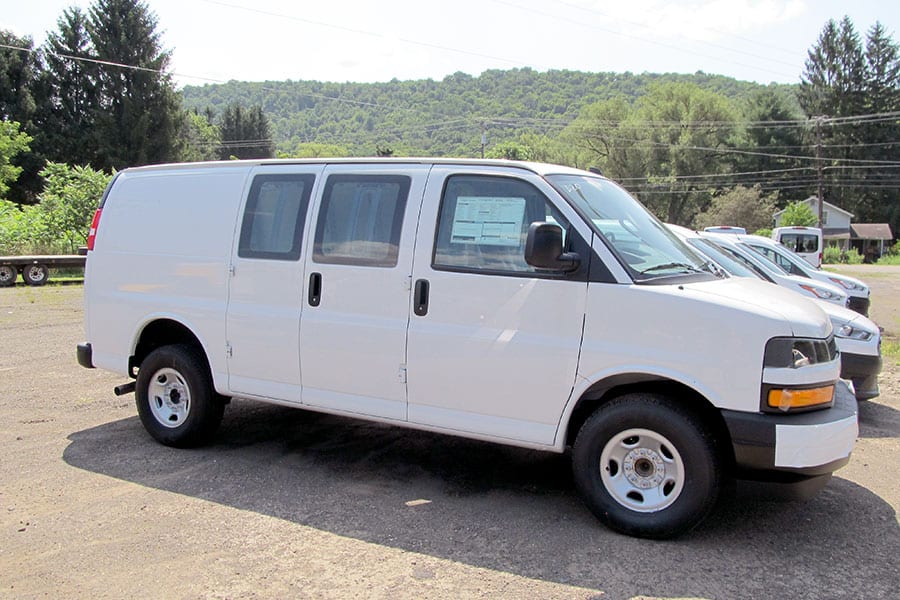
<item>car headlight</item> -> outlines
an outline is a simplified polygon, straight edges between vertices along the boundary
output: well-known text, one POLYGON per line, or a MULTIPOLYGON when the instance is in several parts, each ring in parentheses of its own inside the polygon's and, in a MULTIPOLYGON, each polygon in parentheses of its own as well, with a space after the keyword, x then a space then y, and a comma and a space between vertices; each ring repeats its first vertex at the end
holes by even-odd
POLYGON ((818 298, 829 301, 834 301, 840 299, 840 296, 826 289, 810 285, 800 285, 800 287, 809 292, 818 298))
POLYGON ((851 323, 847 323, 835 329, 835 333, 838 337, 852 339, 863 341, 867 341, 872 338, 873 333, 865 329, 854 327, 851 323))
MULTIPOLYGON (((819 364, 837 360, 839 354, 833 335, 826 339, 788 338, 773 338, 765 345, 764 366, 768 369, 800 369, 819 364)), ((813 410, 830 407, 833 403, 835 387, 834 382, 824 382, 816 384, 781 384, 773 382, 764 384, 762 388, 762 411, 767 412, 791 412, 813 410)))
POLYGON ((834 360, 838 355, 838 350, 833 337, 827 339, 789 338, 773 338, 767 343, 764 358, 764 366, 771 368, 800 368, 834 360))
POLYGON ((856 283, 849 281, 841 279, 833 278, 829 278, 833 283, 837 284, 850 291, 864 291, 865 287, 856 283))

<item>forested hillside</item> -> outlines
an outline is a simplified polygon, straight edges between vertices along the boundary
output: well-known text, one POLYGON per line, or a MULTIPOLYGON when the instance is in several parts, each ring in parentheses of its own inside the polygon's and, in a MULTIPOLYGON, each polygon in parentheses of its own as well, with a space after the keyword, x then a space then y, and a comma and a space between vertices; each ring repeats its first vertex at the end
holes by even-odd
POLYGON ((530 134, 557 136, 589 104, 621 96, 631 101, 645 94, 652 82, 689 82, 736 100, 748 97, 752 92, 765 86, 716 75, 625 74, 564 71, 539 72, 528 68, 487 71, 476 77, 458 72, 441 80, 393 81, 385 83, 329 83, 309 81, 265 82, 235 82, 183 88, 184 106, 202 113, 210 107, 217 116, 233 103, 261 106, 270 122, 277 151, 297 156, 298 144, 327 144, 326 154, 340 153, 372 155, 384 149, 399 155, 461 156, 472 157, 480 155, 482 126, 489 146, 530 134))

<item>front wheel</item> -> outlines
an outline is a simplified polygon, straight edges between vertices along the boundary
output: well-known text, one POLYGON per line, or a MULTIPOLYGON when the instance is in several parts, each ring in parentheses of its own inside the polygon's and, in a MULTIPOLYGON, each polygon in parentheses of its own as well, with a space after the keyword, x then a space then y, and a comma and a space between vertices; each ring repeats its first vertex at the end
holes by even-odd
POLYGON ((600 407, 583 425, 577 436, 572 457, 575 482, 587 505, 599 520, 613 529, 629 535, 652 538, 674 537, 693 528, 710 512, 718 496, 721 479, 721 462, 714 437, 701 419, 666 396, 639 393, 624 395, 600 407))
POLYGON ((136 382, 135 395, 138 413, 145 428, 152 437, 163 444, 176 447, 191 447, 200 445, 208 441, 218 428, 224 413, 224 404, 214 390, 208 367, 196 349, 186 345, 172 345, 158 348, 149 354, 141 364, 136 382))

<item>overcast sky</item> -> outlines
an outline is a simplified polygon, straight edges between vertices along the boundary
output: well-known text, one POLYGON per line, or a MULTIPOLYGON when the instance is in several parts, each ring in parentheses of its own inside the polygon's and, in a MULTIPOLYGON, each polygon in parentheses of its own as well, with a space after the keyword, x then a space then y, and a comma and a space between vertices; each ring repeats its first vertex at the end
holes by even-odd
MULTIPOLYGON (((810 0, 459 0, 447 1, 409 0, 317 0, 313 2, 278 0, 149 0, 148 5, 156 13, 165 46, 173 51, 172 69, 180 85, 227 81, 306 80, 369 82, 416 79, 439 79, 458 71, 476 75, 488 69, 530 67, 537 70, 564 69, 597 72, 703 72, 727 75, 746 81, 797 83, 802 72, 807 50, 814 44, 826 21, 849 15, 862 36, 877 20, 900 42, 900 2, 861 0, 852 1, 810 0)), ((90 7, 90 0, 0 0, 0 28, 31 36, 39 45, 67 6, 90 7)))

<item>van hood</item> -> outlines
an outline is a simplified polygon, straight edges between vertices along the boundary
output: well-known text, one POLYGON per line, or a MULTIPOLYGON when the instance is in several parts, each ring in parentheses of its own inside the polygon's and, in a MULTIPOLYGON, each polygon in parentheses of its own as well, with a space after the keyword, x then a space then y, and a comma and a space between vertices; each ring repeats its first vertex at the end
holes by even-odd
POLYGON ((823 339, 832 334, 833 329, 830 319, 814 301, 788 289, 761 280, 746 278, 730 278, 722 280, 684 284, 678 287, 706 296, 709 300, 772 318, 779 318, 785 321, 794 336, 823 339))

